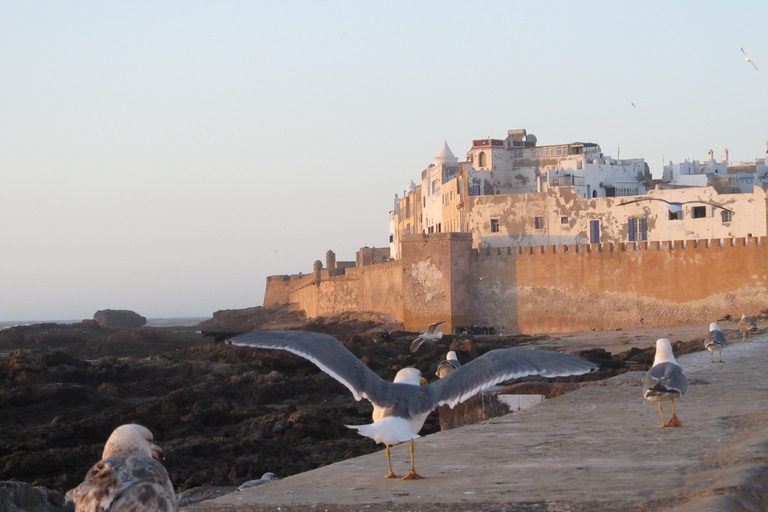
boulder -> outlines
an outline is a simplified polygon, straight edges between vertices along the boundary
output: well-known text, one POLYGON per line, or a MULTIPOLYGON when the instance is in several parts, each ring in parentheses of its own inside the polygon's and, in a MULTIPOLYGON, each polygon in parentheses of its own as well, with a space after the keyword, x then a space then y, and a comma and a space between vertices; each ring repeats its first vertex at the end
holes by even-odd
POLYGON ((64 496, 60 492, 42 487, 34 487, 27 483, 8 481, 0 481, 0 510, 7 512, 72 512, 74 508, 71 503, 67 503, 64 496))
POLYGON ((97 311, 94 315, 94 319, 102 328, 109 328, 128 329, 141 327, 146 324, 146 318, 130 310, 111 310, 110 309, 97 311))

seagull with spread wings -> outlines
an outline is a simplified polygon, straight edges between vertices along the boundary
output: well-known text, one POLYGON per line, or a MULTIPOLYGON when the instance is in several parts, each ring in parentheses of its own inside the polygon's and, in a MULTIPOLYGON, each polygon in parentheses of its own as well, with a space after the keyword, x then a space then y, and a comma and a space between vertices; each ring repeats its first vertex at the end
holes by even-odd
POLYGON ((756 70, 760 69, 756 66, 756 65, 751 59, 742 47, 741 49, 742 53, 743 53, 745 58, 743 59, 747 62, 748 62, 753 65, 756 70))
POLYGON ((410 367, 398 370, 393 382, 384 381, 331 335, 299 331, 259 331, 239 335, 229 340, 232 345, 258 348, 286 350, 307 359, 348 388, 356 400, 365 398, 373 404, 373 423, 365 425, 346 425, 361 434, 385 445, 389 471, 387 478, 400 478, 392 471, 390 446, 410 441, 411 470, 403 479, 423 478, 415 472, 414 441, 430 412, 440 405, 446 404, 452 407, 499 382, 531 375, 550 377, 586 374, 597 369, 597 365, 583 358, 568 354, 538 350, 515 348, 493 350, 456 369, 437 381, 428 385, 418 369, 410 367))

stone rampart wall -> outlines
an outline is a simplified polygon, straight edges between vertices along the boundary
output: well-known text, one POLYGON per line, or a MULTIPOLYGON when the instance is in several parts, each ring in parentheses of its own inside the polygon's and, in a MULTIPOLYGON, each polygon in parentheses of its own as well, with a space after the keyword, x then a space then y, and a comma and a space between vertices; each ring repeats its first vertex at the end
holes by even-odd
POLYGON ((667 242, 529 247, 509 250, 474 251, 471 272, 472 316, 474 323, 492 325, 503 332, 548 333, 641 327, 645 325, 668 325, 680 323, 713 321, 726 315, 757 314, 768 307, 768 243, 765 238, 752 238, 667 242))
POLYGON ((463 237, 443 236, 415 238, 403 244, 403 260, 350 269, 342 276, 324 274, 318 284, 312 276, 274 276, 268 280, 265 300, 295 303, 310 317, 334 315, 346 311, 375 311, 391 315, 409 330, 420 330, 433 321, 446 320, 446 333, 455 325, 493 326, 498 333, 558 333, 714 321, 726 315, 757 314, 768 308, 768 239, 751 237, 716 240, 544 246, 473 250, 463 237))

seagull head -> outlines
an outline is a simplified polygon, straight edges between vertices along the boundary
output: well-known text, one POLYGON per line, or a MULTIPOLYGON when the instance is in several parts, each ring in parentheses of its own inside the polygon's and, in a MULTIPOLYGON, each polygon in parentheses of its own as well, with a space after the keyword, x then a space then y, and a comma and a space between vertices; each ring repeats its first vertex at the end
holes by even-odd
POLYGON ((717 331, 721 330, 718 323, 716 322, 712 322, 711 324, 710 322, 709 330, 712 331, 717 331))
POLYGON ((146 427, 135 424, 126 424, 115 429, 110 436, 105 445, 102 458, 105 459, 111 456, 120 455, 125 455, 131 453, 138 453, 146 456, 161 459, 163 453, 162 449, 153 443, 153 435, 146 427))
POLYGON ((422 376, 421 372, 417 368, 410 367, 404 368, 398 371, 394 379, 393 383, 399 383, 415 385, 424 385, 428 382, 422 376))

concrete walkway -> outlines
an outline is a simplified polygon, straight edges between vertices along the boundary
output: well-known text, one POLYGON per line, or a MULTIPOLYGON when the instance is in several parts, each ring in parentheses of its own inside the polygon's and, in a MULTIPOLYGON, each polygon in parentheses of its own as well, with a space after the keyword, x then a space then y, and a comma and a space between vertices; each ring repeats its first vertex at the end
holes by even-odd
MULTIPOLYGON (((349 460, 184 508, 185 512, 260 511, 265 510, 306 510, 308 506, 323 511, 462 511, 466 510, 543 511, 713 511, 768 510, 768 334, 762 334, 743 344, 735 334, 723 352, 724 364, 710 363, 708 351, 679 358, 691 384, 688 394, 677 403, 677 413, 685 428, 656 428, 660 421, 657 405, 642 401, 641 372, 635 372, 586 387, 526 410, 463 428, 429 435, 416 440, 416 468, 425 480, 407 481, 385 479, 386 463, 383 451, 349 460)), ((393 448, 394 472, 405 475, 409 466, 408 445, 393 448)))

